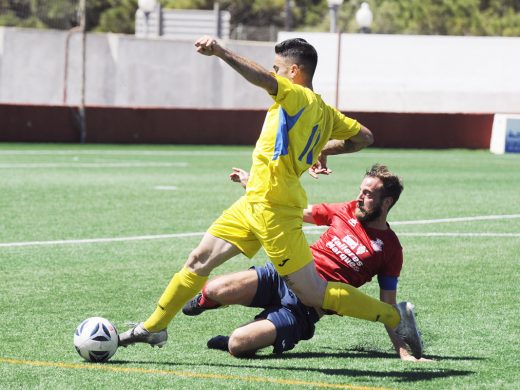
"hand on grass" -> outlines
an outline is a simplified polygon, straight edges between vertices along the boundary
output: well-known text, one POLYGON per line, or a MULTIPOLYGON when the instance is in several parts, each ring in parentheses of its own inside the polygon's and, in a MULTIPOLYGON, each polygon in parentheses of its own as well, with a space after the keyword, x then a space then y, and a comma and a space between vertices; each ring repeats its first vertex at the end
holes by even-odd
POLYGON ((412 355, 404 348, 400 348, 400 359, 404 361, 419 362, 431 362, 435 361, 433 359, 429 359, 422 357, 418 359, 412 355))

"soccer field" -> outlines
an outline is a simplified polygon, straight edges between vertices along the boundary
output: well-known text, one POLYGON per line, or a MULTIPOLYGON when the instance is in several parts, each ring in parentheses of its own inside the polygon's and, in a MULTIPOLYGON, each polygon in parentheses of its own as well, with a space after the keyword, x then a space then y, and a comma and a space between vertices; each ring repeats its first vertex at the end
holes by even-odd
MULTIPOLYGON (((376 389, 520 389, 518 354, 520 347, 520 303, 520 155, 495 156, 486 151, 447 150, 443 151, 373 149, 328 159, 333 175, 315 180, 306 175, 302 178, 310 203, 335 202, 353 199, 366 169, 376 162, 384 163, 404 179, 405 191, 388 217, 404 248, 405 259, 398 292, 399 300, 411 300, 416 306, 417 318, 425 343, 425 356, 436 361, 429 363, 400 362, 382 325, 329 315, 318 322, 314 339, 300 342, 294 350, 277 357, 268 348, 250 359, 237 359, 225 353, 206 349, 206 341, 216 334, 228 334, 237 326, 251 320, 259 310, 234 306, 192 318, 179 314, 169 326, 169 343, 160 350, 143 345, 121 348, 107 364, 84 363, 71 344, 76 326, 86 317, 101 316, 110 319, 121 332, 127 329, 126 323, 145 320, 174 272, 178 270, 212 221, 243 192, 241 188, 226 177, 233 166, 249 169, 251 147, 70 145, 0 144, 0 333, 0 388, 87 389, 91 388, 140 389, 188 388, 193 389, 305 388, 376 389)), ((262 252, 252 261, 240 255, 216 270, 214 276, 267 262, 262 252)), ((306 228, 309 243, 315 240, 323 230, 306 228)), ((369 294, 378 297, 377 281, 362 288, 369 294)))

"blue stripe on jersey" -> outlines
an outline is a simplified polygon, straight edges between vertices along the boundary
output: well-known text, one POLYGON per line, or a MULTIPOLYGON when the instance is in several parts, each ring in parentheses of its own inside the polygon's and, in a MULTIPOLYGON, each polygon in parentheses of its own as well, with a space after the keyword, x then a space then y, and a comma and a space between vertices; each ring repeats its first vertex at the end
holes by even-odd
MULTIPOLYGON (((299 161, 303 160, 302 159, 307 153, 308 152, 311 145, 316 132, 318 128, 318 125, 315 125, 312 130, 311 134, 304 149, 298 158, 299 161)), ((311 152, 307 157, 306 161, 310 164, 308 161, 309 161, 309 155, 311 155, 311 163, 312 161, 312 149, 311 152)), ((319 140, 320 135, 318 133, 318 138, 316 142, 319 140)), ((315 142, 314 146, 316 144, 315 142)))
POLYGON ((288 146, 289 142, 288 133, 291 129, 296 123, 305 109, 303 108, 294 116, 289 115, 283 108, 280 108, 279 123, 275 142, 274 153, 272 160, 276 160, 280 155, 288 155, 288 146))
MULTIPOLYGON (((321 133, 318 133, 318 135, 314 144, 307 156, 306 162, 310 165, 313 161, 313 151, 316 145, 319 141, 321 136, 321 133)), ((319 125, 316 125, 316 129, 317 127, 319 125)))
POLYGON ((394 276, 392 276, 378 275, 378 282, 381 289, 386 290, 395 290, 397 289, 398 277, 394 276))

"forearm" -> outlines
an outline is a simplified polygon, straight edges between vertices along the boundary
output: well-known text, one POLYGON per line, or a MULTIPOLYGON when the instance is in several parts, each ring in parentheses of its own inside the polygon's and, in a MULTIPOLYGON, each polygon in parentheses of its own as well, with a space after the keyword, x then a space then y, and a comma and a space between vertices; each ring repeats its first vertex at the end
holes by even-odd
POLYGON ((386 328, 387 332, 391 340, 395 350, 398 356, 401 360, 408 361, 420 361, 422 362, 431 361, 430 359, 420 358, 422 359, 417 359, 409 352, 407 347, 401 339, 396 335, 395 331, 387 327, 386 328))
POLYGON ((329 140, 323 149, 321 153, 327 156, 331 155, 335 155, 347 153, 353 153, 362 149, 366 146, 359 143, 355 143, 350 140, 329 140))
POLYGON ((396 352, 400 357, 404 350, 405 352, 406 350, 406 346, 397 335, 394 330, 385 325, 385 328, 396 352))
POLYGON ((251 83, 266 90, 270 95, 276 95, 278 86, 278 84, 275 78, 270 72, 260 65, 252 61, 233 52, 223 48, 222 51, 217 55, 220 58, 251 83))
POLYGON ((354 136, 346 140, 329 140, 323 149, 321 154, 328 155, 334 155, 348 153, 353 153, 363 149, 369 146, 374 142, 374 138, 372 133, 369 129, 362 125, 359 132, 354 136))

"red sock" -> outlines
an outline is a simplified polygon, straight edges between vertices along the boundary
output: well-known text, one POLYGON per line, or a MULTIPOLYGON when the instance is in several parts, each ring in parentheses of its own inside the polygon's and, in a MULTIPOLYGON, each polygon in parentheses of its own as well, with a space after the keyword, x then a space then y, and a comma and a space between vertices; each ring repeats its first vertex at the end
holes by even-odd
POLYGON ((199 305, 204 308, 211 308, 215 307, 220 306, 220 303, 216 302, 217 301, 212 300, 206 296, 205 285, 202 289, 201 293, 201 297, 199 301, 199 305))

